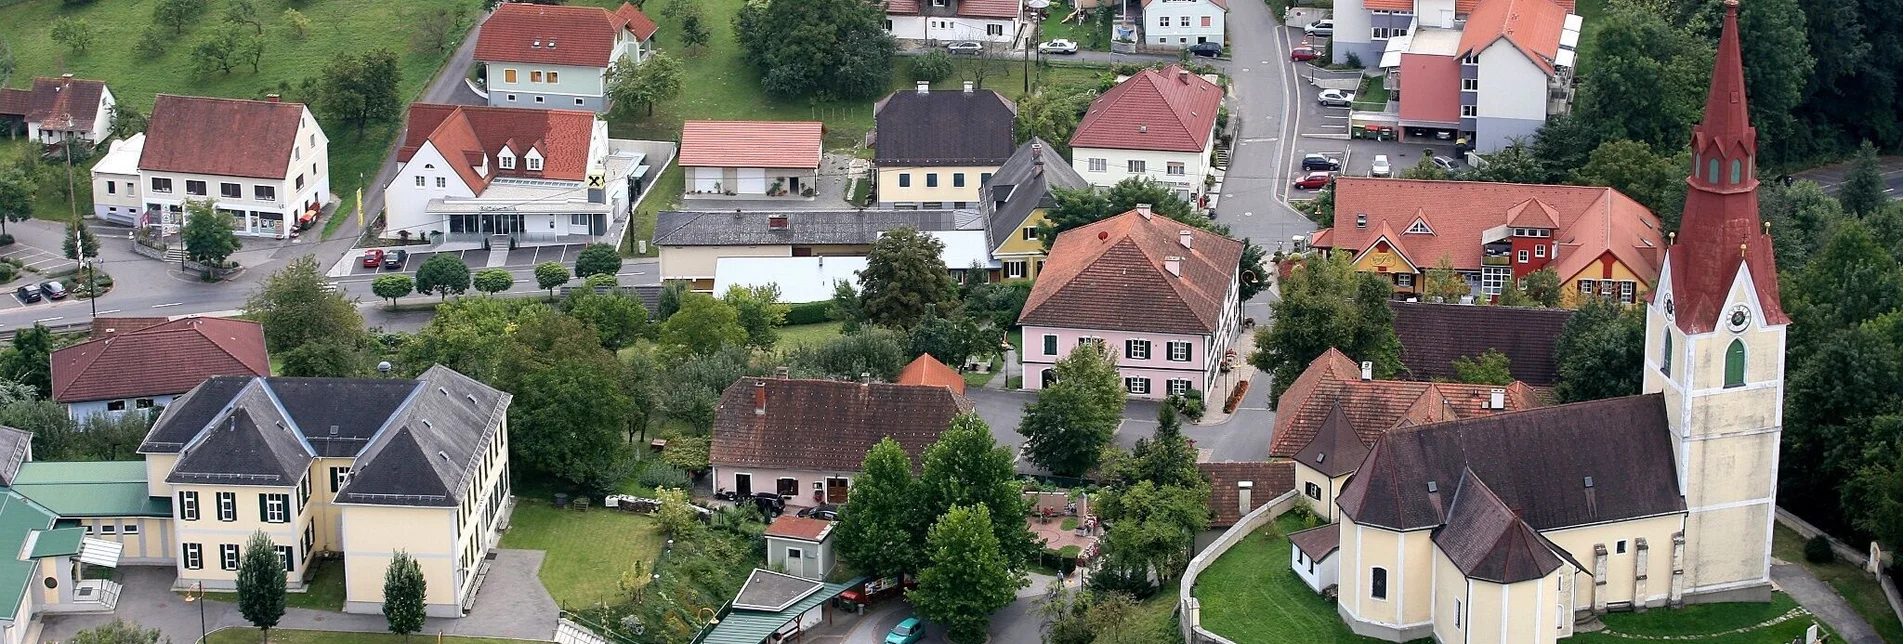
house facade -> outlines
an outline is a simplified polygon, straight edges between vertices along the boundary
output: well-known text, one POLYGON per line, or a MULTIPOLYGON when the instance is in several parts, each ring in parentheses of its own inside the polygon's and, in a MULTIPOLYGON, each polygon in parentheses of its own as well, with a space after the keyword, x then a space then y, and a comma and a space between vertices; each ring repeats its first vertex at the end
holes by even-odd
POLYGON ((93 323, 95 339, 56 350, 51 354, 52 399, 64 406, 72 419, 85 422, 96 416, 115 416, 134 411, 148 411, 169 406, 172 401, 210 378, 220 376, 262 377, 270 375, 270 362, 260 323, 244 320, 208 317, 190 317, 172 321, 161 318, 96 318, 93 323))
POLYGON ((823 125, 818 122, 741 121, 687 121, 683 127, 678 163, 684 169, 686 198, 810 199, 809 192, 818 189, 817 176, 821 158, 823 125))
POLYGON ((1311 246, 1331 252, 1351 252, 1357 270, 1387 275, 1402 296, 1425 294, 1426 273, 1445 258, 1469 284, 1475 300, 1497 297, 1510 280, 1523 280, 1529 273, 1550 268, 1557 274, 1570 303, 1593 297, 1632 304, 1655 287, 1664 242, 1661 222, 1648 209, 1610 187, 1597 187, 1339 177, 1334 188, 1339 217, 1334 226, 1311 235, 1311 246))
POLYGON ((647 173, 646 157, 632 142, 608 138, 606 122, 590 112, 571 110, 533 110, 413 103, 405 139, 398 153, 398 172, 388 189, 384 238, 440 238, 455 241, 490 240, 511 244, 589 243, 606 234, 613 223, 626 218, 639 192, 633 181, 647 173))
POLYGON ((1017 41, 1024 27, 1022 0, 885 0, 887 32, 897 39, 919 41, 932 45, 946 42, 973 41, 1008 45, 1017 41))
POLYGON ((624 2, 618 9, 507 2, 498 6, 480 28, 473 57, 483 64, 489 106, 605 112, 609 107, 606 93, 614 64, 639 64, 652 55, 656 24, 633 5, 624 2))
POLYGON ((833 522, 815 518, 782 516, 773 520, 765 532, 768 569, 783 571, 803 579, 822 580, 832 574, 835 564, 832 536, 833 522))
POLYGON ((1224 91, 1215 83, 1174 64, 1160 69, 1146 69, 1123 81, 1093 101, 1070 139, 1073 168, 1092 185, 1106 188, 1130 177, 1147 177, 1174 188, 1181 197, 1200 205, 1213 171, 1212 160, 1216 122, 1224 91))
POLYGON ((146 138, 144 133, 137 133, 127 138, 110 141, 104 156, 91 168, 91 176, 94 216, 103 220, 122 225, 137 226, 146 210, 141 195, 141 186, 138 165, 146 138))
POLYGON ((1225 42, 1225 19, 1228 8, 1228 0, 1143 0, 1141 4, 1145 44, 1161 47, 1182 47, 1209 42, 1221 44, 1225 42))
POLYGON ((993 90, 977 90, 967 81, 962 91, 931 91, 929 83, 919 82, 915 90, 895 92, 875 104, 877 189, 879 208, 918 209, 967 208, 981 200, 982 187, 1012 154, 1016 106, 993 90), (956 130, 958 136, 946 136, 956 130))
POLYGON ((40 77, 34 79, 30 89, 0 88, 0 122, 13 121, 23 124, 27 138, 47 145, 71 138, 96 144, 105 141, 111 128, 112 115, 116 100, 104 81, 77 79, 70 73, 56 78, 40 77))
MULTIPOLYGON (((693 291, 712 292, 719 278, 722 261, 743 258, 820 258, 809 265, 786 264, 787 276, 822 275, 840 268, 824 266, 832 258, 864 258, 881 235, 890 230, 907 227, 941 237, 948 244, 945 259, 948 270, 962 269, 983 253, 982 234, 983 221, 975 211, 930 210, 884 211, 789 210, 783 211, 665 211, 658 213, 653 243, 659 248, 661 280, 688 282, 693 291), (976 248, 975 253, 956 253, 953 242, 976 248)), ((731 274, 728 280, 758 280, 772 275, 731 274)), ((770 268, 757 265, 735 265, 731 270, 770 268)))
POLYGON ((1042 241, 1037 232, 1040 225, 1046 223, 1046 213, 1056 206, 1055 190, 1061 188, 1074 190, 1089 187, 1089 183, 1058 155, 1052 144, 1035 137, 1018 147, 981 188, 980 209, 985 218, 986 241, 993 261, 999 265, 994 280, 1035 279, 1043 267, 1046 257, 1042 241))
POLYGON ((1244 244, 1152 213, 1145 204, 1135 210, 1059 234, 1042 274, 1034 285, 1018 322, 1024 327, 1023 378, 1025 389, 1039 390, 1054 382, 1054 363, 1078 348, 1105 350, 1117 365, 1129 396, 1158 400, 1194 389, 1213 396, 1224 355, 1239 334, 1238 268, 1244 244))
MULTIPOLYGON (((157 95, 137 164, 142 211, 132 223, 162 224, 169 227, 182 224, 186 201, 211 201, 218 212, 230 217, 239 236, 286 238, 299 226, 309 224, 331 200, 328 166, 328 138, 304 104, 280 102, 274 95, 265 101, 157 95)), ((120 175, 109 172, 101 181, 120 175)))

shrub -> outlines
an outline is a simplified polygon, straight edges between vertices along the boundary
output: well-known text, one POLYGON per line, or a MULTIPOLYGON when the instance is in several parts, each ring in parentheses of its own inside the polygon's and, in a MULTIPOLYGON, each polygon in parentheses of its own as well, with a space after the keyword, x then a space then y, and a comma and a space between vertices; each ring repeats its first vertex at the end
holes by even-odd
POLYGON ((941 49, 934 49, 912 60, 913 80, 931 83, 937 83, 950 77, 955 71, 953 64, 947 52, 941 49))
POLYGON ((788 307, 785 319, 785 325, 795 325, 810 324, 826 322, 831 320, 832 301, 824 301, 793 305, 788 307))
POLYGON ((0 246, 7 246, 15 243, 14 237, 10 234, 0 234, 0 246))
POLYGON ((662 455, 663 463, 688 472, 706 470, 709 466, 709 440, 705 437, 677 437, 669 440, 667 446, 662 455))
POLYGON ((1806 541, 1804 545, 1804 555, 1807 561, 1814 563, 1832 563, 1835 559, 1835 554, 1826 536, 1820 534, 1806 541))
POLYGON ((689 474, 680 468, 661 460, 645 460, 637 480, 641 485, 655 489, 670 488, 688 488, 692 486, 689 474))
POLYGON ((1224 404, 1224 413, 1234 413, 1246 393, 1250 384, 1250 381, 1240 381, 1236 386, 1224 404))

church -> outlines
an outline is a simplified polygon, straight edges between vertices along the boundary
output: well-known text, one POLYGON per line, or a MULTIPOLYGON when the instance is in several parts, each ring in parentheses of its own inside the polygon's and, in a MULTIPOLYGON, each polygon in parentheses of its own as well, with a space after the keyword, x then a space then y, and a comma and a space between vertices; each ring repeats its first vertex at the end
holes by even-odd
POLYGON ((1787 317, 1781 307, 1770 237, 1757 212, 1756 132, 1749 122, 1737 24, 1738 0, 1728 0, 1707 103, 1692 140, 1693 161, 1681 228, 1666 250, 1658 285, 1647 302, 1643 394, 1628 397, 1464 415, 1437 422, 1400 422, 1377 428, 1354 428, 1351 414, 1332 413, 1296 457, 1297 480, 1329 480, 1328 494, 1313 501, 1339 522, 1297 535, 1297 567, 1333 566, 1341 618, 1358 634, 1399 642, 1431 637, 1440 642, 1552 642, 1572 635, 1576 619, 1612 610, 1643 610, 1694 603, 1769 600, 1787 317), (1326 460, 1332 450, 1359 464, 1349 472, 1326 460), (1356 431, 1381 437, 1367 446, 1356 431))

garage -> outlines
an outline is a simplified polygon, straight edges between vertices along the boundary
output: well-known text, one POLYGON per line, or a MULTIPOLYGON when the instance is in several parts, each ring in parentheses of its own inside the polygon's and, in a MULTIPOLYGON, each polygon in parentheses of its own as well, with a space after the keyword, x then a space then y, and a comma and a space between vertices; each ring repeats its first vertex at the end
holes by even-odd
POLYGON ((692 172, 693 182, 691 190, 695 192, 719 192, 719 184, 722 173, 720 168, 708 167, 688 168, 692 172))
POLYGON ((765 168, 738 168, 738 183, 737 192, 741 194, 765 194, 767 190, 766 173, 765 168))

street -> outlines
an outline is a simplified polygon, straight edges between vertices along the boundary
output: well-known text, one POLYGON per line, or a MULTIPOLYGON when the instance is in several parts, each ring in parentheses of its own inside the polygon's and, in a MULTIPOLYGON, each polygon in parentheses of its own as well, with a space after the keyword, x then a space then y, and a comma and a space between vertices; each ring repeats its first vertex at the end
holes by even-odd
POLYGON ((1341 148, 1344 141, 1302 138, 1304 120, 1312 124, 1319 121, 1320 114, 1309 114, 1304 88, 1287 57, 1293 41, 1299 40, 1299 31, 1280 26, 1264 2, 1240 2, 1233 5, 1227 19, 1232 35, 1232 59, 1227 69, 1233 78, 1231 112, 1239 122, 1228 173, 1224 177, 1217 209, 1218 220, 1228 225, 1234 236, 1249 238, 1272 252, 1293 237, 1314 231, 1313 222, 1284 203, 1291 181, 1299 170, 1299 157, 1308 150, 1341 148))

